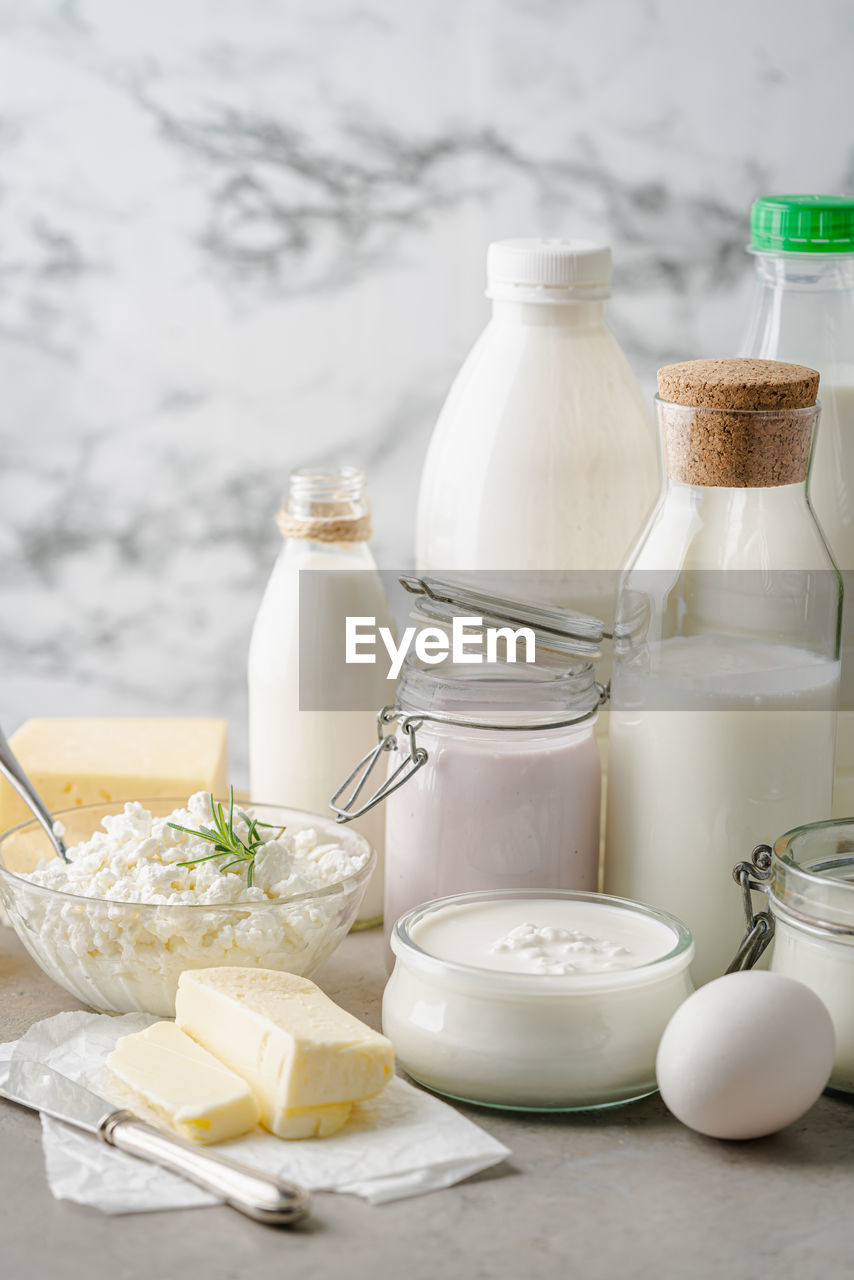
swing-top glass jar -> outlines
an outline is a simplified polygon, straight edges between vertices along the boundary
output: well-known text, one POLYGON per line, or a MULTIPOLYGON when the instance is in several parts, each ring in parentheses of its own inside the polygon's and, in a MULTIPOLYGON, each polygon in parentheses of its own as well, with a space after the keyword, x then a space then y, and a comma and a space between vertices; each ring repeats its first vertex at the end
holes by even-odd
POLYGON ((772 845, 759 845, 754 851, 752 864, 740 862, 733 873, 744 889, 750 927, 732 969, 752 966, 773 937, 770 969, 794 978, 809 986, 823 1001, 831 1015, 836 1033, 836 1054, 829 1088, 854 1094, 854 819, 805 824, 784 834, 772 845), (750 900, 750 889, 767 893, 768 907, 754 915, 750 900))
POLYGON ((437 663, 409 654, 401 673, 395 704, 379 712, 379 741, 335 795, 332 806, 343 822, 385 799, 387 860, 384 916, 387 934, 401 914, 428 900, 468 891, 523 889, 594 890, 598 888, 601 771, 593 729, 604 690, 597 682, 592 662, 578 659, 597 656, 605 624, 582 616, 535 607, 427 579, 411 579, 403 584, 421 594, 418 616, 448 630, 456 619, 467 621, 472 650, 478 649, 475 618, 485 627, 526 627, 535 638, 534 661, 523 660, 506 639, 483 662, 472 656, 456 662, 451 654, 437 663), (384 753, 388 753, 387 779, 361 807, 355 807, 371 769, 384 753))

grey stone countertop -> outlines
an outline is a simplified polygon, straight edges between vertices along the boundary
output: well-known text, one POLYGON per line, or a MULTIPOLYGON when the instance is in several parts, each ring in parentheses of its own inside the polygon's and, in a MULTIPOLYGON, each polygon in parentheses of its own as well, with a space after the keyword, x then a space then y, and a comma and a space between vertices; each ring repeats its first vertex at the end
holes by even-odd
MULTIPOLYGON (((805 1280, 850 1277, 854 1268, 854 1111, 847 1100, 825 1096, 803 1120, 775 1137, 744 1144, 723 1144, 697 1136, 671 1119, 658 1097, 611 1111, 570 1115, 521 1115, 468 1107, 464 1111, 513 1150, 508 1163, 445 1191, 374 1208, 349 1195, 316 1195, 310 1223, 290 1231, 259 1226, 224 1207, 110 1217, 51 1197, 45 1179, 38 1119, 11 1104, 0 1103, 0 1273, 5 1279, 218 1280, 305 1277, 315 1279, 477 1280, 494 1277, 528 1280, 624 1278, 789 1277, 805 1280)), ((9 928, 0 928, 0 1041, 14 1039, 36 1020, 79 1005, 38 971, 9 928)), ((378 1027, 380 997, 385 978, 381 937, 376 931, 350 936, 317 977, 324 990, 352 1012, 378 1027)))

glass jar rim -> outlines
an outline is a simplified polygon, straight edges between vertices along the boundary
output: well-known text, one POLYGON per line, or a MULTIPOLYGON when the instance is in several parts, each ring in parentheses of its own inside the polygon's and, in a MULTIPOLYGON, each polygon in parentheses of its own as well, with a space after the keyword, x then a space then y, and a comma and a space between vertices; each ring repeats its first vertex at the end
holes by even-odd
POLYGON ((585 662, 569 667, 544 663, 485 663, 474 666, 446 663, 430 665, 410 653, 404 662, 397 689, 397 705, 406 715, 461 726, 501 729, 564 728, 592 720, 605 696, 603 687, 597 683, 593 664, 585 662))
POLYGON ((822 404, 820 398, 812 405, 795 408, 781 406, 759 409, 733 408, 721 406, 690 405, 675 401, 668 401, 656 393, 654 400, 656 407, 667 410, 680 410, 686 413, 720 413, 728 417, 736 415, 745 418, 758 417, 778 418, 782 415, 808 418, 821 410, 822 404))
POLYGON ((776 840, 772 848, 771 874, 767 894, 774 909, 795 922, 816 931, 854 935, 854 818, 824 820, 790 829, 776 840), (837 839, 850 844, 848 848, 832 848, 837 839), (852 875, 846 876, 833 872, 844 867, 852 875))
POLYGON ((393 926, 390 943, 395 956, 410 963, 430 976, 448 979, 456 983, 476 983, 485 991, 499 993, 511 991, 528 994, 563 996, 643 985, 674 970, 686 969, 693 959, 695 947, 692 933, 680 919, 670 913, 632 900, 592 891, 556 890, 531 888, 476 891, 452 895, 423 903, 402 915, 393 926), (451 906, 525 899, 587 902, 632 913, 665 925, 674 935, 674 946, 667 952, 633 968, 581 974, 527 974, 487 968, 438 957, 419 945, 412 935, 412 928, 426 916, 451 906))

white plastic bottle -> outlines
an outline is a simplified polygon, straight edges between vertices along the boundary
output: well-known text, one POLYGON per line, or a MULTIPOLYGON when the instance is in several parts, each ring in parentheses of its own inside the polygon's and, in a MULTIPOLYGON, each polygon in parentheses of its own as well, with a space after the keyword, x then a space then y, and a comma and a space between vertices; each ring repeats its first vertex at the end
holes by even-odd
MULTIPOLYGON (((660 491, 660 452, 650 415, 627 360, 605 322, 604 305, 611 292, 612 256, 608 246, 584 240, 514 239, 491 243, 487 257, 487 295, 492 301, 492 317, 461 368, 441 412, 430 443, 421 482, 417 520, 416 557, 420 571, 445 575, 485 570, 522 571, 494 590, 611 619, 617 576, 660 491)), ((599 716, 596 733, 607 786, 607 711, 599 716)), ((608 679, 607 665, 597 666, 599 679, 608 679)))
MULTIPOLYGON (((348 466, 337 470, 304 468, 291 473, 284 531, 286 536, 256 617, 249 650, 249 714, 250 788, 253 801, 278 803, 328 816, 331 797, 376 736, 376 711, 390 700, 384 665, 343 666, 345 616, 376 617, 378 626, 394 626, 382 582, 368 544, 371 527, 363 472, 348 466), (311 612, 300 619, 300 572, 316 570, 302 596, 311 612), (310 648, 300 664, 300 640, 310 648), (302 699, 319 707, 300 709, 302 699)), ((357 918, 364 927, 382 920, 384 827, 382 810, 375 810, 354 824, 376 847, 380 859, 357 918)))
POLYGON ((780 195, 756 199, 751 212, 751 244, 756 280, 753 305, 743 346, 744 355, 802 363, 820 372, 821 417, 810 472, 810 499, 846 584, 842 679, 833 812, 835 817, 854 814, 854 647, 854 199, 830 195, 780 195))
POLYGON ((604 302, 610 294, 611 256, 609 247, 587 241, 519 239, 492 243, 487 257, 488 295, 492 300, 492 318, 459 372, 437 422, 423 471, 417 517, 417 564, 422 571, 440 573, 479 570, 619 570, 659 491, 659 452, 651 420, 625 356, 604 321, 604 302))

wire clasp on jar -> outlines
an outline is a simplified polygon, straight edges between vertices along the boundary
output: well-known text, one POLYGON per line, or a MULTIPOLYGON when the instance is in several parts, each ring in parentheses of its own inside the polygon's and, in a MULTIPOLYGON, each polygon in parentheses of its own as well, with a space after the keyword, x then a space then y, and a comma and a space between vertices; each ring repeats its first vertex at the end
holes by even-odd
POLYGON ((386 705, 377 715, 378 742, 357 764, 331 798, 330 807, 336 815, 336 822, 344 823, 362 816, 407 782, 427 762, 428 752, 416 744, 416 733, 423 723, 421 718, 406 715, 393 705, 386 705), (393 749, 397 744, 396 732, 384 734, 384 727, 396 721, 400 721, 398 730, 409 738, 409 754, 368 799, 358 807, 354 807, 377 763, 383 753, 393 749), (341 799, 352 785, 353 790, 346 799, 341 799))
POLYGON ((730 973, 754 967, 774 936, 774 918, 769 908, 755 913, 753 907, 752 893, 756 891, 768 894, 767 883, 771 879, 772 849, 769 844, 759 844, 753 849, 752 860, 739 862, 733 869, 733 878, 741 888, 746 924, 746 931, 735 957, 725 972, 730 973))

